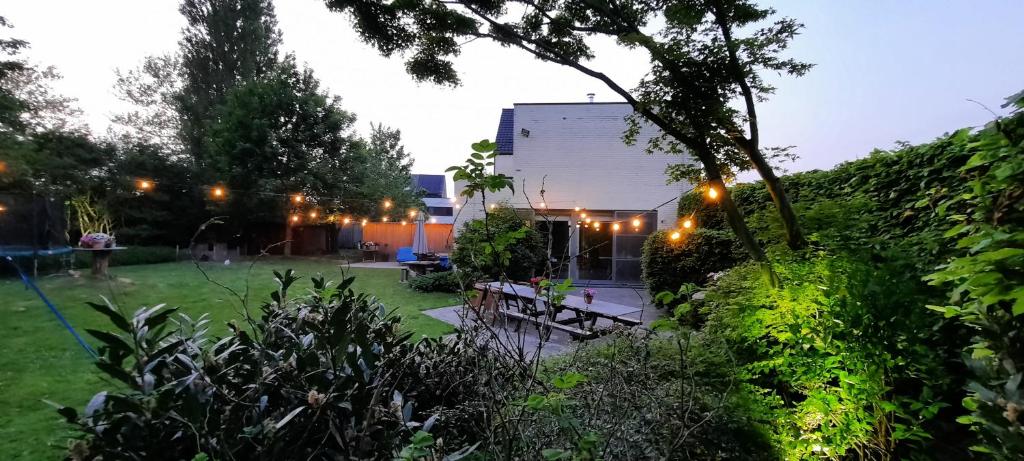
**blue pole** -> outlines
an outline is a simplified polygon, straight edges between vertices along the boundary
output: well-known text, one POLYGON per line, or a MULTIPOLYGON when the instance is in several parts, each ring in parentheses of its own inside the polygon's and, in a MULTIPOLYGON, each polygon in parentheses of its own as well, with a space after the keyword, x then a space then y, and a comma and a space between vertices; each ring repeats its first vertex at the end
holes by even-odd
POLYGON ((44 294, 21 269, 13 260, 10 256, 5 256, 6 260, 14 267, 26 287, 34 290, 34 291, 68 331, 73 335, 76 340, 94 359, 98 359, 99 357, 95 350, 90 346, 85 341, 77 332, 44 294))

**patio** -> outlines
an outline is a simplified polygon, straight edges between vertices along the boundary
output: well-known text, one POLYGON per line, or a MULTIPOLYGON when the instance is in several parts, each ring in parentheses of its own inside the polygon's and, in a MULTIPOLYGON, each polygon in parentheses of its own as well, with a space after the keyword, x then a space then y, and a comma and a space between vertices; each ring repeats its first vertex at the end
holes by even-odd
MULTIPOLYGON (((584 344, 591 345, 603 342, 608 338, 602 337, 587 341, 578 341, 564 331, 552 330, 548 338, 543 341, 537 327, 526 323, 516 332, 516 322, 504 316, 498 318, 493 325, 496 337, 506 345, 520 347, 528 354, 528 360, 534 352, 539 350, 542 357, 548 357, 572 353, 575 349, 584 344)), ((637 328, 649 328, 652 322, 668 315, 665 309, 657 309, 651 304, 649 295, 642 289, 619 287, 600 288, 599 296, 601 300, 632 307, 639 308, 639 312, 625 316, 641 321, 637 328)), ((476 320, 476 313, 460 305, 421 311, 426 315, 460 328, 476 320)), ((597 328, 612 328, 614 323, 606 319, 597 319, 597 328)), ((582 296, 583 287, 568 293, 575 296, 582 296)), ((617 328, 629 328, 620 324, 617 328)))

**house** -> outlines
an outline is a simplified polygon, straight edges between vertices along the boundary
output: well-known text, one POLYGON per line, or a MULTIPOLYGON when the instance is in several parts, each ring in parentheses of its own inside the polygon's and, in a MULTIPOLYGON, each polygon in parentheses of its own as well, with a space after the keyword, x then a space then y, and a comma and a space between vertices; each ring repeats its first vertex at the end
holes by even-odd
MULTIPOLYGON (((646 237, 656 230, 676 227, 676 200, 688 184, 667 182, 666 167, 684 160, 679 156, 645 153, 647 141, 661 132, 653 125, 643 124, 634 145, 626 145, 622 138, 627 126, 626 118, 634 112, 628 103, 519 103, 502 110, 496 137, 498 146, 494 172, 512 176, 516 191, 488 195, 486 205, 474 199, 459 212, 455 224, 457 232, 467 220, 483 217, 483 209, 507 204, 534 221, 537 228, 551 240, 553 260, 561 278, 569 277, 575 281, 606 282, 631 284, 640 281, 641 250, 646 237)), ((456 192, 461 192, 464 182, 455 183, 456 192)))
POLYGON ((454 201, 447 195, 446 176, 444 175, 412 174, 413 187, 423 193, 423 200, 426 212, 430 219, 430 223, 445 224, 452 224, 454 221, 454 201))

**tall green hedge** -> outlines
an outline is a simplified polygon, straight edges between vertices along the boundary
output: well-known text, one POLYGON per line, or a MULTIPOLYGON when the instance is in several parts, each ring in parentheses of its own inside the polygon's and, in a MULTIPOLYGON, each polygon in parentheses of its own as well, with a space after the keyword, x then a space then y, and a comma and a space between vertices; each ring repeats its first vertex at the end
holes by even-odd
POLYGON ((674 292, 684 283, 706 284, 710 274, 729 268, 746 259, 746 254, 739 243, 729 231, 702 228, 691 233, 687 233, 677 240, 671 240, 670 232, 658 231, 648 237, 643 246, 642 259, 642 279, 651 292, 655 294, 664 291, 674 292))

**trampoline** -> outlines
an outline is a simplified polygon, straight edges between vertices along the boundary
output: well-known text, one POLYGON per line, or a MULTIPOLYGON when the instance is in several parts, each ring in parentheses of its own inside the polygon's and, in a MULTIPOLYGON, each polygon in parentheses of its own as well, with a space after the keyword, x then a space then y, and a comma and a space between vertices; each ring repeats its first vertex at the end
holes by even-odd
POLYGON ((32 261, 33 275, 38 277, 39 261, 42 258, 60 257, 64 263, 69 263, 72 249, 68 244, 66 229, 67 218, 62 200, 34 195, 0 194, 0 259, 8 257, 32 261))

